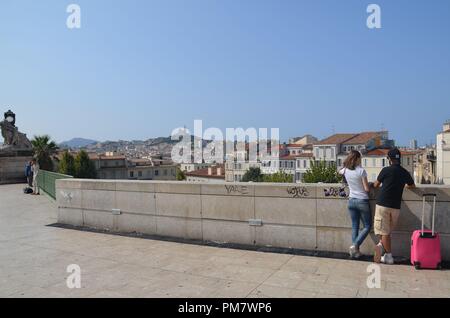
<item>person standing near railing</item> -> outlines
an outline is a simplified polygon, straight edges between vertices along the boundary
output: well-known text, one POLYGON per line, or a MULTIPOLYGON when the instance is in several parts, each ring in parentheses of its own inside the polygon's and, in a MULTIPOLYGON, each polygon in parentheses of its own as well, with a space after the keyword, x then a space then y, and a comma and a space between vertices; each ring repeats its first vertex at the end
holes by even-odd
POLYGON ((37 178, 39 173, 39 165, 36 159, 33 159, 32 161, 32 165, 31 169, 33 174, 32 178, 33 178, 32 182, 33 186, 33 195, 37 195, 41 194, 39 192, 38 182, 37 178))
POLYGON ((25 170, 25 174, 27 179, 28 186, 31 188, 33 185, 32 165, 32 161, 29 161, 26 166, 25 170))
POLYGON ((391 234, 397 225, 400 213, 402 197, 405 186, 408 188, 415 188, 415 183, 409 172, 401 166, 401 152, 396 148, 389 150, 387 157, 389 161, 390 165, 382 170, 373 185, 376 188, 381 188, 378 194, 376 204, 374 232, 380 237, 380 242, 375 246, 374 257, 374 263, 394 264, 394 259, 391 250, 391 234))
POLYGON ((350 190, 348 206, 349 213, 352 223, 352 244, 349 249, 350 258, 358 258, 361 256, 360 251, 360 247, 370 232, 372 224, 372 216, 369 203, 369 193, 370 189, 366 171, 361 166, 361 152, 354 150, 352 150, 344 162, 344 168, 339 171, 348 185, 350 190), (364 229, 360 230, 360 224, 362 220, 363 228, 364 229))

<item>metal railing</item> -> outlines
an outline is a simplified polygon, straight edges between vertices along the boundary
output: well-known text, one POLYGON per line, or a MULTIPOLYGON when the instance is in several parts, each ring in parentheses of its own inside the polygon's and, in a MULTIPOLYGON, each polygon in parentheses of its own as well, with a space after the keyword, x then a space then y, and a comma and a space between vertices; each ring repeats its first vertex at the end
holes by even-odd
POLYGON ((55 200, 56 200, 56 191, 55 186, 56 180, 61 179, 74 178, 71 176, 57 173, 44 170, 40 170, 37 177, 37 184, 40 190, 44 192, 49 196, 55 200))

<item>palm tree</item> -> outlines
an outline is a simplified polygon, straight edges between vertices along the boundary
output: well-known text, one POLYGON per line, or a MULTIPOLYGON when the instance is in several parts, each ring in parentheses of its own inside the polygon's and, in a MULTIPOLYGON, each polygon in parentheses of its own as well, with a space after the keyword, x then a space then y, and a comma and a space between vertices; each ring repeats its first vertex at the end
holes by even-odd
POLYGON ((33 147, 34 155, 37 159, 38 162, 41 169, 49 171, 53 171, 53 162, 50 156, 55 153, 58 148, 55 142, 51 140, 50 136, 46 135, 41 136, 35 136, 31 142, 33 147))

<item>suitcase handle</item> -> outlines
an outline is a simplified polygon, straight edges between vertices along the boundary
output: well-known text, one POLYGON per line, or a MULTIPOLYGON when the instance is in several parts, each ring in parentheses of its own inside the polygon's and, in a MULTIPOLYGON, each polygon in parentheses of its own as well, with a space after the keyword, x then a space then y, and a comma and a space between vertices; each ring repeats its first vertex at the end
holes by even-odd
POLYGON ((429 193, 427 194, 423 194, 423 201, 422 220, 422 237, 424 234, 424 225, 425 209, 426 197, 433 197, 432 217, 432 236, 434 236, 435 228, 435 219, 436 201, 436 194, 429 193))

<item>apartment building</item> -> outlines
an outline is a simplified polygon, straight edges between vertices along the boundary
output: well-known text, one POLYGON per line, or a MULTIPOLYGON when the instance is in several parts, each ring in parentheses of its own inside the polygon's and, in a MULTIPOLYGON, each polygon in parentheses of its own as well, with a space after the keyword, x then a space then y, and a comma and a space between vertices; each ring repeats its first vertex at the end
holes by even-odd
POLYGON ((242 162, 230 160, 228 160, 225 164, 225 181, 228 182, 241 182, 244 175, 249 169, 253 167, 256 168, 261 168, 261 163, 256 161, 250 162, 242 162))
MULTIPOLYGON (((376 181, 379 174, 383 168, 389 166, 389 160, 387 159, 387 155, 390 149, 375 149, 362 154, 362 167, 366 170, 368 177, 368 181, 372 182, 376 181)), ((401 165, 414 177, 414 158, 417 153, 410 151, 401 150, 401 165)))
POLYGON ((224 165, 214 165, 201 169, 199 169, 186 173, 186 181, 191 182, 213 183, 216 184, 225 182, 225 169, 224 165))
POLYGON ((270 173, 267 171, 278 171, 279 165, 279 159, 280 154, 285 154, 285 145, 279 145, 274 149, 272 149, 270 141, 267 141, 267 146, 265 150, 267 151, 267 156, 261 151, 260 153, 260 147, 258 143, 251 144, 249 143, 235 143, 234 152, 227 153, 225 165, 225 182, 241 182, 244 175, 250 168, 260 168, 262 173, 270 173), (256 148, 256 157, 250 155, 250 151, 254 151, 256 148))
POLYGON ((191 162, 193 163, 181 163, 180 166, 180 170, 187 173, 205 169, 212 165, 211 164, 205 163, 197 163, 191 162))
POLYGON ((176 176, 177 164, 162 164, 158 161, 155 162, 147 159, 128 159, 127 174, 127 178, 125 179, 134 180, 176 180, 176 176))
POLYGON ((280 171, 293 176, 294 178, 295 176, 296 168, 296 164, 297 156, 289 155, 285 156, 283 156, 279 158, 279 171, 280 171))
POLYGON ((312 151, 311 153, 303 153, 296 156, 296 162, 295 175, 294 182, 299 183, 303 182, 303 178, 305 173, 311 168, 311 161, 315 160, 314 159, 312 151))
POLYGON ((356 150, 364 153, 381 147, 384 148, 390 148, 394 146, 394 140, 389 140, 387 131, 381 131, 379 132, 344 133, 335 134, 322 140, 316 144, 313 145, 313 152, 315 160, 327 162, 331 164, 335 164, 340 167, 348 154, 352 150, 356 150))
POLYGON ((296 137, 292 138, 289 140, 289 144, 306 145, 310 144, 311 145, 318 142, 319 140, 315 137, 311 135, 308 134, 301 137, 296 137))
POLYGON ((437 183, 449 185, 450 183, 450 119, 443 126, 443 130, 437 135, 436 152, 436 171, 437 183))
POLYGON ((285 146, 287 154, 294 156, 299 154, 308 153, 313 153, 313 144, 287 144, 285 146))
POLYGON ((108 152, 104 154, 88 153, 89 157, 94 164, 96 168, 97 174, 97 179, 127 179, 127 158, 123 155, 112 152, 108 152))
POLYGON ((415 162, 414 170, 415 180, 417 184, 435 184, 437 180, 436 179, 436 147, 426 147, 426 148, 419 150, 416 155, 415 162))

